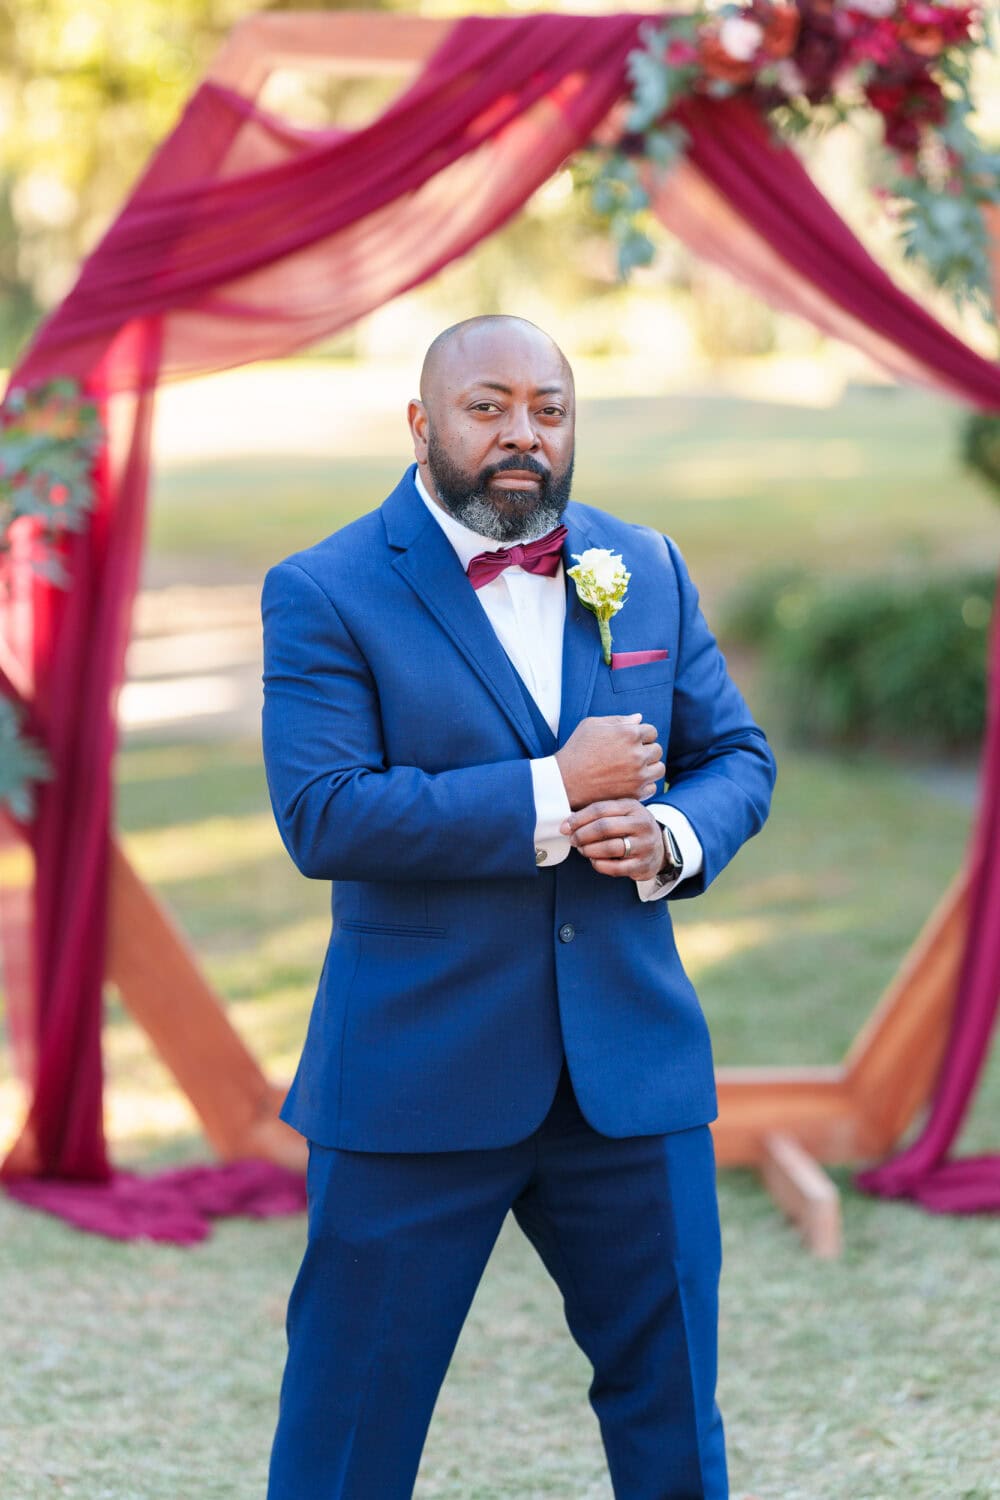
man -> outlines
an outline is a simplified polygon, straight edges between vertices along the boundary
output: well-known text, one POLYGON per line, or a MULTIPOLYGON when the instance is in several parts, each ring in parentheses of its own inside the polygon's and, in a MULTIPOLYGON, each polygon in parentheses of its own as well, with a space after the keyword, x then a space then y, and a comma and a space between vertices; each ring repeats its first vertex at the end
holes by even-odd
POLYGON ((289 1350, 271 1466, 269 1500, 405 1500, 411 1493, 432 1408, 474 1291, 507 1211, 511 1209, 563 1293, 570 1330, 595 1367, 591 1391, 618 1500, 721 1500, 728 1494, 722 1424, 714 1401, 719 1243, 710 1122, 716 1111, 708 1028, 675 951, 665 896, 697 896, 766 819, 774 773, 772 754, 726 671, 679 553, 668 539, 571 501, 575 394, 568 362, 547 335, 521 319, 492 317, 457 324, 432 343, 408 417, 417 460, 381 508, 271 570, 264 586, 264 750, 273 808, 287 848, 304 875, 334 882, 333 929, 299 1070, 282 1113, 310 1141, 308 1246, 288 1307, 289 1350), (604 662, 598 622, 566 575, 571 559, 592 549, 631 575, 613 624, 613 656, 604 662))

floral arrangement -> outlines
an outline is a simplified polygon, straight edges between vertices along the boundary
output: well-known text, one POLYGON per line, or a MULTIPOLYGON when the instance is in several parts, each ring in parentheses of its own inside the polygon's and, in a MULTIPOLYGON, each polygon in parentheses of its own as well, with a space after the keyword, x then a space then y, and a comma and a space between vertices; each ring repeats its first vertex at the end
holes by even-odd
POLYGON ((567 570, 568 577, 574 580, 580 603, 597 617, 603 658, 610 667, 612 656, 612 640, 610 620, 623 608, 631 575, 625 566, 622 556, 607 549, 591 548, 578 555, 574 553, 575 565, 567 570))
MULTIPOLYGON (((4 570, 11 550, 11 531, 17 522, 32 517, 38 524, 33 535, 32 568, 61 587, 69 582, 54 547, 64 532, 83 530, 93 503, 93 468, 104 434, 96 406, 83 397, 76 381, 57 379, 28 390, 19 388, 9 392, 0 408, 0 590, 5 586, 4 570)), ((22 733, 20 715, 14 705, 0 696, 0 803, 22 822, 33 813, 32 783, 46 779, 49 773, 43 751, 22 733)))
POLYGON ((621 148, 608 154, 591 178, 596 210, 610 221, 623 274, 652 258, 653 248, 637 219, 648 203, 634 155, 668 166, 684 149, 683 131, 670 122, 671 110, 684 95, 748 95, 782 135, 838 123, 860 109, 874 111, 882 123, 884 141, 896 168, 896 177, 882 196, 894 201, 906 256, 919 260, 960 305, 970 301, 993 319, 989 238, 981 207, 1000 200, 1000 153, 988 151, 971 128, 970 76, 975 49, 989 40, 982 0, 960 5, 943 0, 740 0, 717 8, 702 8, 643 29, 643 47, 630 56, 632 103, 621 148))

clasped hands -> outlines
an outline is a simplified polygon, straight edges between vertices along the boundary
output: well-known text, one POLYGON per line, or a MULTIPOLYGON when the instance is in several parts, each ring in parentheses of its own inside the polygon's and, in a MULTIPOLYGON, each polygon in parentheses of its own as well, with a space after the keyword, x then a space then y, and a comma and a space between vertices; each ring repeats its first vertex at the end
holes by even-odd
POLYGON ((663 835, 659 824, 640 799, 651 797, 665 772, 662 746, 658 743, 656 727, 643 722, 640 713, 624 716, 593 717, 582 720, 556 757, 572 812, 560 830, 599 873, 641 881, 655 878, 664 864, 663 835))

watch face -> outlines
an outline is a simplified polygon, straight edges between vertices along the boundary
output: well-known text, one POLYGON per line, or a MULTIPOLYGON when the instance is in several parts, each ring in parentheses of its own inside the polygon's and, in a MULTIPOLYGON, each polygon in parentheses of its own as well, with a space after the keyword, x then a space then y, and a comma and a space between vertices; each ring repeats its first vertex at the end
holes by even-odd
POLYGON ((683 870, 683 860, 675 838, 670 828, 665 825, 663 829, 665 846, 668 860, 668 866, 672 867, 672 871, 675 877, 683 870))

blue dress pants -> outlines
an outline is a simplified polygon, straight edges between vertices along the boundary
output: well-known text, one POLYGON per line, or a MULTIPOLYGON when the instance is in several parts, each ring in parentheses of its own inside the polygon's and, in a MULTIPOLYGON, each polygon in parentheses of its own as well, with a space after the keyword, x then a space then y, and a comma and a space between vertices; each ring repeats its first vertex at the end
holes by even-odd
POLYGON ((550 1112, 536 1133, 509 1148, 428 1154, 361 1153, 310 1145, 308 1244, 288 1307, 288 1353, 272 1455, 268 1500, 409 1500, 436 1398, 477 1286, 508 1209, 530 1240, 562 1293, 570 1332, 594 1368, 590 1399, 598 1418, 616 1500, 726 1500, 728 1490, 722 1421, 715 1400, 718 1278, 721 1260, 713 1147, 708 1126, 665 1135, 612 1139, 596 1133, 583 1119, 565 1067, 550 1112))

